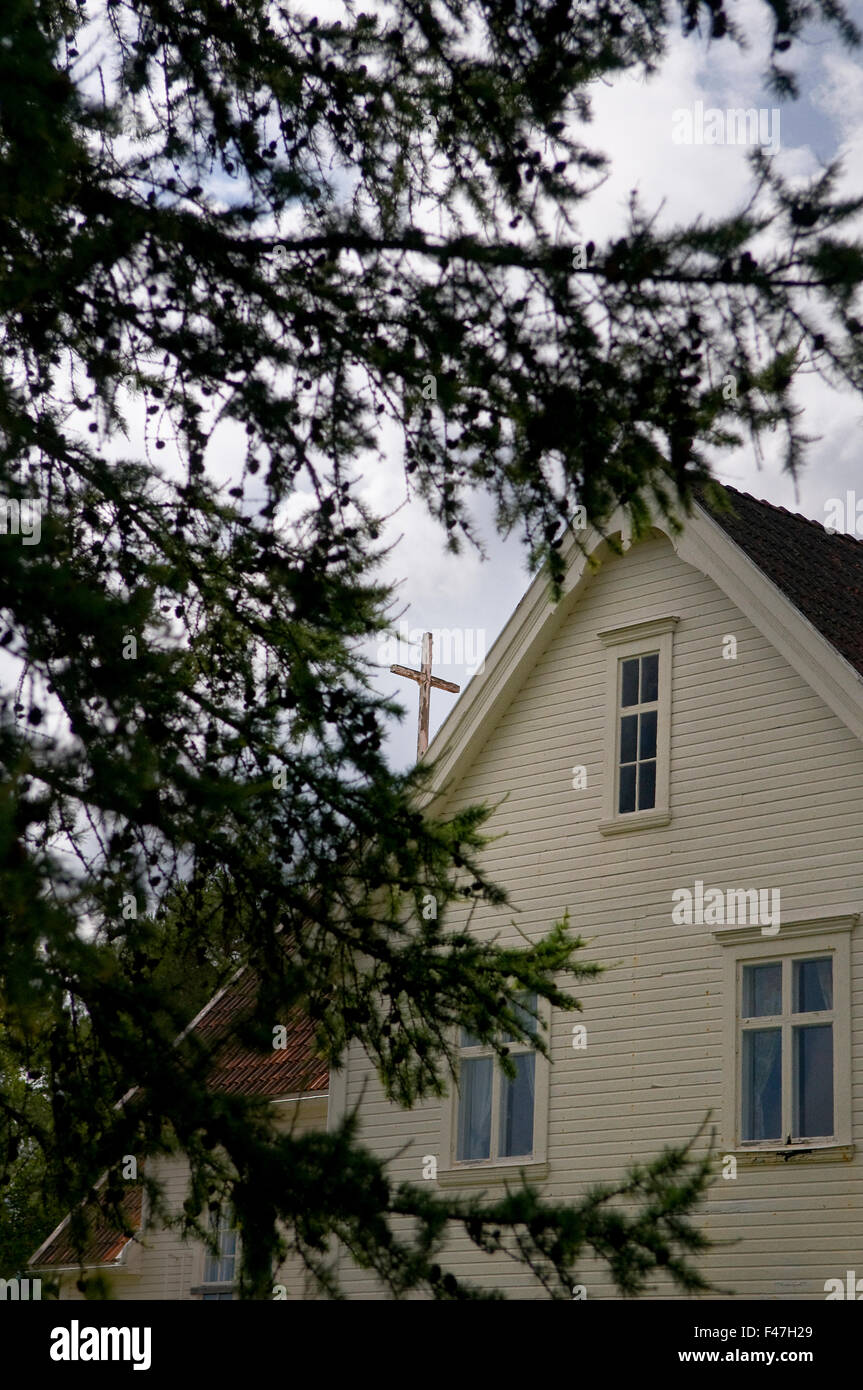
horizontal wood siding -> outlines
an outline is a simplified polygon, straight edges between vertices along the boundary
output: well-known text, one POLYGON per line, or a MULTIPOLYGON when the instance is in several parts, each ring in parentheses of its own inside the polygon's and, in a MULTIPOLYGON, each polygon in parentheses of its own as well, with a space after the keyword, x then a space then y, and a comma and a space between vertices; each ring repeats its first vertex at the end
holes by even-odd
MULTIPOLYGON (((476 930, 518 939, 508 922, 514 914, 522 931, 539 936, 568 907, 574 927, 589 941, 583 957, 609 965, 606 976, 571 990, 583 1003, 582 1015, 556 1011, 552 1027, 548 1196, 575 1200, 596 1180, 616 1180, 630 1161, 646 1161, 668 1143, 689 1140, 710 1110, 720 1122, 723 1045, 722 954, 708 927, 672 925, 672 891, 702 879, 707 886, 780 888, 783 921, 862 910, 863 747, 714 583, 678 558, 667 540, 656 536, 607 561, 563 622, 471 764, 461 769, 449 807, 506 797, 489 824, 502 837, 486 851, 487 870, 510 891, 516 913, 484 911, 474 916, 476 930), (671 614, 681 618, 674 636, 670 825, 605 837, 601 834, 607 654, 597 632, 671 614), (587 1026, 587 1050, 572 1050, 573 1023, 587 1026), (586 765, 588 787, 572 790, 572 767, 586 765), (737 637, 737 661, 722 659, 723 637, 737 637)), ((863 929, 851 936, 853 1128, 857 1151, 851 1162, 739 1169, 736 1180, 716 1182, 699 1222, 715 1240, 739 1242, 700 1261, 708 1276, 740 1297, 823 1299, 825 1281, 863 1267, 863 929)), ((392 1177, 420 1180, 422 1156, 440 1153, 440 1103, 429 1103, 408 1114, 388 1104, 364 1057, 353 1049, 347 1083, 347 1104, 356 1105, 365 1086, 361 1135, 378 1152, 392 1157, 392 1177)), ((489 1260, 456 1239, 451 1246, 454 1271, 526 1298, 545 1296, 537 1284, 506 1259, 489 1260)), ((589 1298, 615 1295, 604 1267, 585 1259, 581 1273, 589 1298)), ((382 1296, 370 1275, 345 1268, 344 1277, 353 1297, 382 1296)), ((670 1286, 660 1278, 651 1291, 667 1298, 670 1286)))

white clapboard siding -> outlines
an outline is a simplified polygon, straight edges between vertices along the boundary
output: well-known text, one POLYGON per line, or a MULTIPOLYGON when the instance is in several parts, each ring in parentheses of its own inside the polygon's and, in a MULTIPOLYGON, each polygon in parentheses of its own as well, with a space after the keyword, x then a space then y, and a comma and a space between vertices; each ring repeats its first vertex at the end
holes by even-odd
MULTIPOLYGON (((863 746, 712 580, 679 559, 666 538, 655 536, 606 561, 575 604, 468 765, 458 768, 447 808, 506 797, 488 826, 499 838, 485 853, 486 870, 509 890, 521 931, 540 936, 568 907, 574 928, 590 940, 584 958, 614 964, 605 977, 572 987, 585 1008, 581 1015, 556 1011, 553 1018, 546 1194, 575 1201, 593 1182, 618 1178, 631 1160, 643 1161, 694 1134, 709 1109, 720 1124, 723 1055, 723 953, 708 927, 672 925, 672 891, 701 879, 709 886, 780 888, 783 921, 850 912, 863 908, 863 746), (602 808, 607 653, 597 632, 675 614, 671 759, 671 824, 604 837, 598 831, 602 808), (588 1049, 573 1052, 570 1033, 576 1021, 588 1027, 588 1049), (722 638, 737 637, 738 660, 722 660, 722 638), (587 767, 588 787, 572 790, 572 767, 587 767)), ((863 1267, 863 925, 851 934, 853 1135, 857 1149, 851 1161, 739 1168, 736 1181, 717 1181, 696 1220, 717 1241, 737 1241, 698 1260, 703 1271, 720 1287, 761 1299, 824 1298, 824 1281, 863 1267)), ((429 1102, 408 1113, 388 1104, 364 1054, 352 1049, 346 1082, 346 1104, 362 1103, 362 1137, 378 1154, 392 1156, 392 1178, 420 1180, 423 1155, 441 1153, 441 1104, 429 1102)), ((482 1257, 461 1237, 449 1246, 448 1268, 522 1298, 545 1297, 541 1287, 509 1260, 482 1257)), ((586 1258, 580 1271, 589 1298, 615 1296, 606 1267, 586 1258)), ((352 1297, 381 1297, 373 1278, 343 1260, 342 1277, 352 1297)), ((506 912, 484 910, 473 917, 476 931, 503 930, 503 940, 517 942, 506 912)), ((670 1285, 661 1277, 652 1286, 652 1296, 669 1296, 670 1285)))
MULTIPOLYGON (((127 1249, 124 1263, 115 1269, 99 1271, 110 1279, 110 1298, 118 1300, 155 1300, 180 1301, 192 1299, 191 1289, 201 1282, 204 1249, 199 1242, 183 1242, 175 1230, 147 1229, 139 1249, 127 1249)), ((299 1135, 315 1129, 326 1130, 327 1098, 323 1095, 297 1102, 289 1102, 275 1106, 279 1126, 299 1135)), ((164 1188, 167 1201, 174 1212, 179 1212, 188 1194, 188 1166, 185 1158, 160 1159, 157 1171, 164 1188)), ((285 1286, 288 1299, 308 1298, 312 1292, 299 1261, 291 1257, 281 1268, 273 1282, 285 1286)), ((84 1295, 76 1288, 77 1274, 66 1273, 61 1276, 61 1299, 81 1299, 84 1295)))

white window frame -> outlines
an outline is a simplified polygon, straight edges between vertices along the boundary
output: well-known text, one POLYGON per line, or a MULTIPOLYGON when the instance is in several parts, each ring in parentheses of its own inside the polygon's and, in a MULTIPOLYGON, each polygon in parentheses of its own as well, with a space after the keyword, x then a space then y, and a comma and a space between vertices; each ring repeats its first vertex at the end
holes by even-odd
MULTIPOLYGON (((778 935, 766 938, 758 926, 715 928, 713 935, 723 948, 723 1081, 721 1136, 724 1152, 754 1162, 785 1161, 792 1156, 809 1159, 844 1159, 853 1153, 850 1062, 851 1046, 851 965, 850 934, 858 919, 856 915, 783 922, 778 935), (786 1144, 787 1132, 775 1140, 742 1140, 742 982, 744 965, 783 961, 783 992, 787 960, 832 957, 833 967, 833 1005, 834 1115, 835 1133, 831 1139, 793 1139, 786 1144)), ((783 1127, 787 1118, 786 1106, 790 1104, 790 1061, 783 1046, 783 1127)), ((790 1022, 790 1001, 783 997, 783 1022, 790 1022)))
MULTIPOLYGON (((450 1095, 442 1102, 441 1147, 441 1160, 438 1165, 438 1178, 444 1185, 476 1183, 480 1184, 511 1179, 522 1169, 530 1180, 540 1180, 548 1174, 547 1149, 550 1068, 549 1059, 540 1052, 526 1044, 514 1042, 508 1045, 512 1054, 532 1052, 535 1057, 533 1147, 532 1154, 509 1157, 495 1157, 495 1147, 499 1130, 499 1108, 502 1074, 499 1061, 495 1061, 492 1094, 491 1129, 493 1147, 491 1158, 476 1160, 457 1160, 459 1103, 458 1076, 454 1080, 450 1095)), ((550 1007, 547 1000, 537 999, 537 1035, 550 1039, 550 1007)), ((468 1057, 494 1055, 489 1047, 483 1046, 468 1049, 460 1047, 461 1029, 456 1043, 459 1053, 468 1057)))
POLYGON ((604 748, 603 817, 598 828, 605 835, 667 825, 671 819, 670 794, 670 774, 673 638, 679 617, 670 615, 623 627, 607 630, 597 634, 607 650, 606 691, 605 701, 606 715, 604 748), (655 805, 651 809, 618 812, 618 773, 621 709, 619 705, 621 663, 625 660, 655 653, 659 655, 657 717, 657 744, 655 805))

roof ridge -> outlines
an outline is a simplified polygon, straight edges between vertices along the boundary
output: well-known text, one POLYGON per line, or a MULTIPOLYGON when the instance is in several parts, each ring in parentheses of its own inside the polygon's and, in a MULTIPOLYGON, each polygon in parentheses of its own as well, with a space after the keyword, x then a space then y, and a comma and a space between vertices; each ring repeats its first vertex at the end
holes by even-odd
POLYGON ((720 484, 726 492, 782 515, 816 528, 825 536, 832 540, 849 541, 856 547, 863 547, 863 539, 847 531, 830 530, 820 522, 800 512, 792 511, 782 505, 773 503, 764 498, 758 498, 753 494, 734 487, 729 484, 720 484))

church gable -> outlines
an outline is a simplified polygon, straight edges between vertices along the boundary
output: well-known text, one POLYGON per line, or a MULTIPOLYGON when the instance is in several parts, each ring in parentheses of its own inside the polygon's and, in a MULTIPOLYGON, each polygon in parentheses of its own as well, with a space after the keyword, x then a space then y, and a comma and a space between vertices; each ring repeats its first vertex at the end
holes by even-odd
POLYGON ((850 781, 863 773, 863 748, 749 618, 713 581, 680 558, 666 536, 657 535, 634 546, 624 556, 609 556, 562 620, 458 779, 450 782, 448 807, 483 800, 500 803, 489 828, 505 837, 488 848, 491 874, 504 870, 516 893, 532 903, 531 915, 544 922, 537 883, 569 885, 574 863, 586 873, 616 872, 618 860, 650 862, 651 852, 639 843, 679 856, 685 845, 713 837, 718 848, 728 837, 731 858, 746 861, 748 852, 736 833, 742 813, 760 838, 779 815, 787 832, 799 824, 805 837, 814 819, 835 817, 834 780, 823 775, 826 764, 842 762, 850 781), (658 743, 668 743, 667 834, 648 814, 608 815, 619 810, 621 723, 634 718, 615 701, 609 673, 663 642, 662 625, 668 625, 668 660, 661 677, 671 690, 667 708, 659 709, 658 743), (618 798, 609 806, 609 783, 618 798))
MULTIPOLYGON (((712 1188, 701 1222, 716 1240, 746 1240, 745 1260, 722 1249, 708 1259, 708 1277, 746 1297, 823 1297, 824 1282, 853 1258, 862 1231, 847 1215, 863 1198, 851 1077, 863 1064, 863 1020, 851 1003, 863 969, 857 865, 863 853, 863 743, 854 728, 862 712, 853 613, 830 619, 822 612, 834 557, 859 544, 754 501, 733 535, 702 511, 682 538, 657 530, 619 555, 597 545, 598 569, 588 572, 574 559, 567 594, 554 609, 536 583, 428 751, 436 761, 439 812, 482 801, 493 805, 484 867, 509 893, 513 909, 465 908, 472 930, 512 944, 543 933, 565 912, 606 974, 577 986, 584 1013, 550 1016, 550 1063, 507 1092, 468 1038, 459 1049, 466 1082, 443 1102, 403 1113, 385 1102, 364 1058, 352 1049, 341 1105, 363 1102, 364 1129, 378 1151, 392 1156, 393 1176, 415 1181, 431 1154, 440 1185, 494 1191, 522 1170, 553 1197, 576 1195, 695 1133, 710 1110, 731 1181, 712 1188), (668 738, 668 799, 643 808, 620 796, 622 721, 637 716, 634 763, 647 762, 668 738), (788 597, 810 547, 823 545, 805 614, 788 597), (761 507, 771 514, 768 537, 752 534, 761 507), (787 525, 789 557, 777 553, 787 525), (664 643, 665 659, 643 662, 664 643), (618 801, 609 814, 608 779, 618 801)), ((484 1269, 467 1247, 454 1253, 456 1271, 527 1297, 533 1290, 505 1269, 484 1269)), ((587 1264, 583 1274, 590 1298, 614 1294, 604 1270, 587 1264)), ((356 1273, 354 1291, 360 1297, 369 1281, 356 1273)))
MULTIPOLYGON (((679 559, 712 582, 759 631, 858 738, 863 741, 863 606, 863 544, 848 536, 831 534, 814 522, 728 489, 732 510, 725 514, 699 505, 677 534, 662 517, 656 519, 654 537, 664 536, 679 559)), ((460 778, 517 692, 571 612, 584 600, 599 574, 621 556, 615 555, 599 534, 591 532, 584 543, 591 564, 579 548, 570 543, 563 599, 556 605, 549 604, 545 576, 537 576, 491 650, 481 679, 474 678, 435 738, 429 751, 436 763, 436 784, 429 800, 438 806, 457 769, 460 778)), ((609 522, 608 535, 626 537, 626 520, 619 514, 609 522)))

